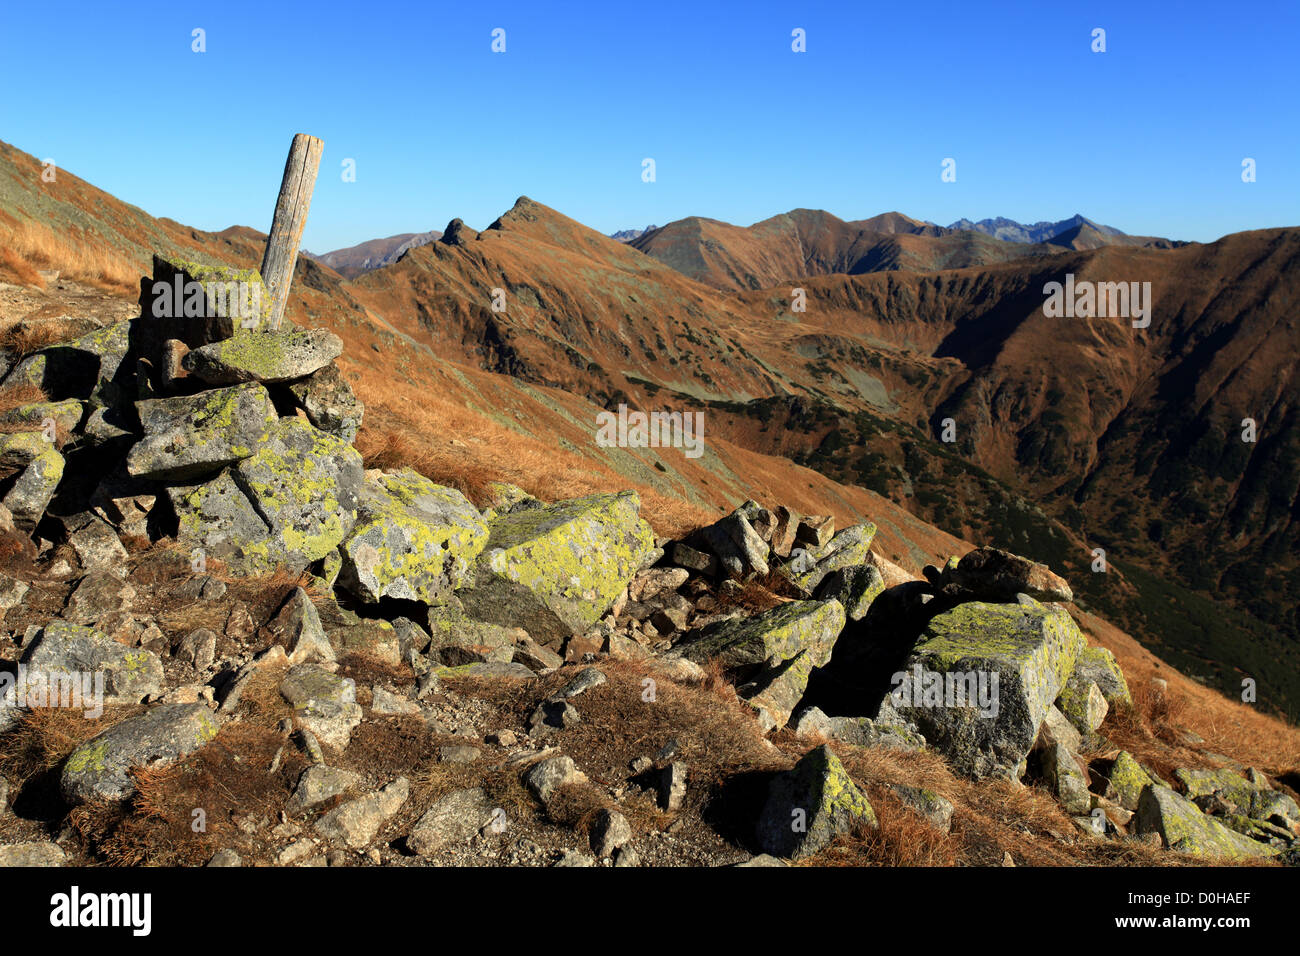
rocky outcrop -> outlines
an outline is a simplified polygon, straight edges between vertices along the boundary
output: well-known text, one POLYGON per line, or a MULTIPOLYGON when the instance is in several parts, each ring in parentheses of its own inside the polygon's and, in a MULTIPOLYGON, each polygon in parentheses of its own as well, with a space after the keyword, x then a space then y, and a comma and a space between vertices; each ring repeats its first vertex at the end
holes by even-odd
POLYGON ((1021 604, 965 603, 932 619, 895 681, 894 702, 900 714, 916 722, 932 745, 941 751, 959 771, 977 777, 992 776, 1019 777, 1049 708, 1056 699, 1086 642, 1067 611, 1026 598, 1021 604))
POLYGON ((639 517, 640 501, 636 494, 630 492, 592 496, 538 508, 510 512, 494 518, 477 570, 477 581, 460 595, 467 610, 477 619, 508 626, 520 626, 543 644, 585 631, 606 612, 648 558, 655 542, 648 524, 639 517))
POLYGON ((789 771, 777 777, 772 783, 757 826, 758 845, 763 852, 779 857, 798 859, 817 853, 837 837, 857 827, 874 827, 878 825, 873 808, 829 747, 823 746, 810 751, 789 771))
POLYGON ((437 485, 412 470, 368 473, 358 496, 357 519, 340 548, 342 562, 339 584, 365 601, 376 602, 386 597, 435 603, 473 581, 475 561, 488 542, 488 526, 478 511, 458 490, 437 485))

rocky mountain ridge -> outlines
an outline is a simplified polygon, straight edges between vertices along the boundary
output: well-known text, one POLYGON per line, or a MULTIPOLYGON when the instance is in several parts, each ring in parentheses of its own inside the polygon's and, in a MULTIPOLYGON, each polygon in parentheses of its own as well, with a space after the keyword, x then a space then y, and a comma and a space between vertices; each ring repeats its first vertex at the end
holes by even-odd
POLYGON ((1072 588, 1044 566, 995 548, 977 548, 915 578, 873 550, 878 528, 751 502, 676 539, 656 538, 633 491, 547 502, 500 483, 486 508, 408 468, 366 469, 353 444, 366 412, 335 365, 343 342, 326 329, 270 328, 266 310, 233 319, 211 291, 226 283, 258 285, 258 274, 157 257, 136 317, 104 326, 85 316, 80 334, 9 356, 2 382, 3 538, 4 674, 13 674, 0 704, 1 862, 164 862, 302 865, 479 863, 590 865, 819 861, 917 826, 964 861, 984 859, 1002 845, 973 810, 926 785, 935 780, 964 802, 1024 793, 1048 822, 1023 820, 1046 845, 1016 846, 1030 860, 1068 853, 1118 862, 1184 857, 1295 861, 1300 813, 1279 766, 1272 775, 1205 752, 1171 769, 1151 761, 1158 749, 1113 653, 1089 644, 1070 610, 1072 588), (192 310, 160 308, 154 289, 194 283, 203 291, 192 310), (100 699, 63 699, 81 687, 103 688, 100 699), (1137 756, 1107 735, 1144 744, 1137 756))

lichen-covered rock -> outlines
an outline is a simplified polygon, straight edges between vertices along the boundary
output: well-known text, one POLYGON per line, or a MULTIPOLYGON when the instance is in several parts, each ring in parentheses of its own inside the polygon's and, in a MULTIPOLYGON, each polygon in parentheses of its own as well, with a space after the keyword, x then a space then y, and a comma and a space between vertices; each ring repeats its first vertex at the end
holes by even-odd
POLYGON ((985 547, 969 552, 952 568, 946 569, 945 578, 980 599, 995 600, 1012 600, 1020 592, 1042 601, 1073 601, 1072 591, 1065 581, 1045 566, 1000 549, 985 547))
POLYGON ((122 721, 78 747, 65 762, 60 780, 61 792, 69 802, 78 803, 93 799, 108 800, 122 799, 134 791, 134 782, 130 774, 131 769, 169 765, 200 748, 215 736, 218 730, 218 718, 206 705, 178 703, 160 705, 122 721))
POLYGON ((56 402, 37 402, 20 405, 0 412, 0 426, 22 427, 26 426, 39 432, 48 421, 52 421, 60 432, 69 433, 78 427, 84 412, 84 405, 81 400, 69 399, 56 402))
POLYGON ((340 338, 326 329, 294 330, 284 331, 258 331, 241 334, 193 349, 187 353, 182 361, 183 368, 204 382, 215 385, 230 385, 245 382, 279 383, 303 378, 325 367, 341 354, 343 346, 340 338))
POLYGON ((1259 791, 1257 786, 1240 773, 1230 768, 1204 769, 1191 769, 1179 768, 1174 771, 1174 777, 1183 788, 1188 799, 1193 801, 1213 796, 1234 808, 1234 812, 1249 815, 1259 791))
POLYGON ((745 677, 752 676, 761 665, 776 665, 793 659, 803 651, 808 651, 808 665, 822 667, 829 661, 833 647, 845 623, 845 613, 838 601, 795 601, 783 604, 757 615, 720 621, 688 635, 680 648, 682 656, 698 664, 715 657, 724 668, 745 677))
POLYGON ((1057 797, 1066 813, 1073 815, 1086 815, 1091 808, 1091 795, 1087 786, 1087 780, 1073 754, 1063 745, 1059 743, 1042 752, 1043 774, 1049 786, 1057 797))
MULTIPOLYGON (((47 698, 69 692, 73 681, 84 697, 86 677, 90 678, 92 695, 102 675, 103 703, 111 705, 140 703, 144 698, 162 693, 164 675, 161 660, 151 651, 126 646, 89 627, 56 620, 48 622, 23 655, 29 701, 35 693, 47 698)), ((93 709, 97 703, 93 696, 83 701, 84 709, 93 709)))
POLYGON ((431 606, 427 618, 430 636, 429 651, 444 664, 454 666, 480 661, 493 660, 508 662, 513 659, 513 644, 524 632, 520 629, 474 620, 467 615, 460 601, 454 599, 446 604, 431 606))
POLYGON ((1253 796, 1249 814, 1252 819, 1267 822, 1284 828, 1294 835, 1300 832, 1300 805, 1287 794, 1271 789, 1260 789, 1253 796))
POLYGON ((206 483, 168 486, 166 493, 177 519, 177 541, 189 549, 200 549, 206 556, 218 558, 230 564, 234 569, 265 570, 266 557, 279 547, 268 524, 257 511, 235 479, 232 470, 227 469, 206 483))
POLYGON ((102 328, 92 329, 68 341, 53 345, 25 357, 5 378, 5 385, 31 384, 41 388, 53 401, 60 402, 70 399, 88 400, 96 406, 115 405, 127 399, 131 393, 131 375, 123 363, 129 351, 134 320, 127 320, 102 328))
POLYGON ((977 778, 989 776, 1018 777, 1049 708, 1058 695, 1085 642, 1075 622, 1064 609, 1027 600, 1016 604, 965 603, 932 618, 900 673, 895 676, 894 704, 901 715, 915 722, 933 746, 946 755, 957 771, 977 778))
POLYGON ((385 597, 435 603, 473 580, 474 563, 488 542, 488 526, 474 506, 457 490, 437 485, 410 469, 391 473, 368 472, 359 497, 357 521, 339 549, 344 560, 337 584, 363 600, 374 603, 385 597))
POLYGON ((344 750, 350 741, 352 732, 362 719, 362 711, 356 700, 354 682, 337 676, 317 664, 303 664, 291 668, 280 686, 281 695, 293 706, 297 721, 321 741, 340 750, 344 750))
POLYGON ((839 760, 827 746, 811 750, 789 771, 778 776, 772 783, 757 826, 758 843, 762 851, 779 857, 798 859, 817 853, 838 836, 859 825, 878 826, 875 813, 866 797, 856 786, 839 760))
POLYGON ((462 678, 497 678, 511 680, 528 680, 536 676, 528 667, 516 662, 488 660, 453 666, 435 666, 427 672, 440 680, 462 678))
POLYGON ((127 455, 127 470, 132 476, 179 480, 215 473, 225 466, 252 456, 267 440, 278 419, 271 398, 264 387, 256 382, 184 396, 143 400, 135 404, 145 433, 127 455))
POLYGON ((1057 698, 1056 705, 1069 721, 1085 738, 1097 730, 1103 722, 1108 712, 1108 704, 1095 682, 1072 678, 1066 682, 1057 698))
POLYGON ((1104 648, 1088 646, 1081 652, 1066 686, 1075 694, 1089 682, 1096 684, 1107 704, 1111 707, 1121 704, 1132 706, 1132 697, 1123 673, 1112 652, 1104 648))
POLYGON ((1121 751, 1112 764, 1107 777, 1108 783, 1105 795, 1126 810, 1136 811, 1142 792, 1154 782, 1133 756, 1126 751, 1121 751))
POLYGON ((354 441, 364 417, 364 406, 335 365, 328 365, 309 376, 288 386, 289 390, 312 424, 350 444, 354 441))
POLYGON ((768 573, 769 567, 767 561, 769 546, 752 526, 743 511, 738 510, 711 525, 697 531, 690 537, 690 542, 715 555, 720 569, 724 576, 733 579, 739 579, 753 574, 762 575, 768 573))
POLYGON ((65 460, 52 442, 46 440, 40 432, 17 432, 0 435, 0 476, 20 472, 1 502, 10 512, 15 526, 24 531, 32 531, 45 513, 63 477, 65 460))
POLYGON ((873 523, 867 522, 845 528, 831 538, 824 546, 808 550, 808 554, 814 563, 806 569, 793 562, 782 567, 782 573, 796 590, 804 596, 811 596, 829 574, 846 569, 863 565, 867 562, 871 544, 878 529, 873 523))
POLYGON ((243 548, 245 559, 264 567, 281 564, 298 571, 333 552, 353 527, 365 473, 360 454, 348 444, 298 418, 285 418, 276 423, 256 452, 233 468, 232 477, 272 533, 260 542, 248 542, 243 548))
POLYGON ((1236 859, 1272 856, 1277 850, 1236 832, 1213 818, 1205 815, 1190 801, 1170 789, 1156 783, 1143 788, 1134 820, 1135 831, 1139 834, 1154 833, 1159 834, 1166 848, 1201 858, 1219 858, 1236 859))
POLYGON ((153 281, 145 285, 141 299, 144 333, 149 333, 150 345, 175 338, 193 349, 240 334, 264 330, 270 328, 271 295, 266 291, 259 271, 251 269, 243 270, 160 256, 153 256, 153 281))
POLYGON ((865 617, 874 601, 886 588, 886 584, 879 570, 871 564, 860 564, 833 571, 825 577, 817 591, 817 597, 822 600, 837 600, 844 606, 848 620, 859 621, 865 617))
POLYGON ((601 494, 496 516, 491 524, 490 537, 480 559, 476 585, 460 595, 467 612, 476 619, 506 626, 521 627, 541 643, 555 642, 574 634, 582 634, 605 613, 642 565, 655 544, 652 530, 639 516, 640 500, 634 492, 601 494))
POLYGON ((794 658, 766 668, 748 683, 737 688, 737 694, 756 710, 762 730, 766 732, 784 727, 804 695, 814 665, 812 655, 809 650, 801 650, 794 658))

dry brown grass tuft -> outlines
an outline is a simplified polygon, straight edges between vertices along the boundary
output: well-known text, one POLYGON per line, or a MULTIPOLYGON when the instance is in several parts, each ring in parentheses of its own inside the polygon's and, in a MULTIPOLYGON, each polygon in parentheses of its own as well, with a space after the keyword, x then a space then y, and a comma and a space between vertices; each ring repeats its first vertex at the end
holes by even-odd
MULTIPOLYGON (((862 828, 858 833, 861 854, 873 864, 888 866, 950 866, 956 863, 958 855, 954 841, 936 828, 917 812, 903 804, 892 792, 885 790, 868 794, 879 825, 877 829, 862 828)), ((835 854, 828 856, 828 861, 835 862, 835 854)))
POLYGON ((479 507, 484 506, 489 496, 489 483, 502 480, 500 473, 473 459, 436 455, 431 447, 412 438, 409 433, 384 429, 363 429, 355 443, 363 458, 364 467, 391 470, 410 468, 430 479, 458 490, 479 507))
POLYGON ((0 246, 0 275, 7 274, 18 284, 45 289, 45 280, 35 268, 12 249, 7 246, 0 246))
MULTIPOLYGON (((61 276, 85 282, 113 291, 133 292, 138 286, 140 272, 138 266, 128 258, 104 246, 103 241, 86 238, 62 236, 43 223, 26 220, 12 225, 0 222, 0 247, 6 248, 5 265, 12 260, 26 265, 27 270, 43 269, 58 270, 61 276)), ((8 266, 17 273, 17 267, 8 266)))
POLYGON ((19 356, 25 356, 47 347, 67 340, 76 334, 70 323, 54 319, 47 319, 39 321, 20 321, 11 323, 0 332, 0 345, 19 356))
POLYGON ((44 391, 39 386, 28 383, 8 385, 0 389, 0 415, 24 406, 47 401, 48 399, 44 391))
MULTIPOLYGON (((761 581, 753 580, 742 582, 739 587, 721 592, 718 602, 718 612, 739 609, 754 614, 761 613, 787 602, 787 598, 773 591, 769 586, 769 582, 765 579, 761 581)), ((780 587, 773 581, 772 586, 780 587)))
POLYGON ((251 812, 274 818, 284 806, 298 775, 306 766, 306 758, 285 743, 285 738, 258 720, 227 723, 213 741, 184 760, 166 767, 138 770, 133 773, 136 786, 127 814, 119 817, 89 818, 79 829, 90 844, 88 848, 112 865, 196 866, 205 863, 220 846, 239 846, 246 841, 236 823, 240 817, 251 812), (202 812, 203 830, 195 831, 196 810, 202 812), (278 751, 282 760, 274 773, 270 770, 278 751))
POLYGON ((33 783, 42 793, 40 812, 49 813, 62 802, 57 792, 57 768, 79 746, 123 719, 140 711, 139 707, 108 707, 99 718, 88 718, 83 709, 61 708, 38 708, 25 712, 18 725, 0 738, 0 773, 12 783, 24 787, 33 783))

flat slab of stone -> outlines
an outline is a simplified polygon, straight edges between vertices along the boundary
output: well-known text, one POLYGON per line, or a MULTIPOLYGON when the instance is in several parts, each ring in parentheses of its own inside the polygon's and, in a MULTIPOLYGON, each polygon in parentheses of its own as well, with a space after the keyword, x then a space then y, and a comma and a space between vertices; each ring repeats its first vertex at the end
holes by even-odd
POLYGON ((751 673, 761 665, 775 665, 792 659, 802 651, 808 651, 810 666, 824 666, 829 660, 835 643, 845 624, 846 617, 842 605, 833 601, 792 601, 748 618, 738 618, 717 622, 687 636, 678 648, 682 656, 698 664, 715 657, 727 670, 751 673))
POLYGON ((265 388, 256 382, 227 388, 210 390, 193 395, 143 400, 135 403, 145 435, 127 455, 127 470, 132 476, 179 480, 213 474, 225 466, 252 456, 267 440, 269 431, 278 419, 273 403, 265 388))
POLYGON ((401 777, 379 791, 350 801, 334 809, 318 820, 315 826, 316 831, 326 838, 341 841, 353 849, 361 849, 373 840, 381 828, 398 811, 409 795, 409 782, 407 778, 401 777))
POLYGON ((161 659, 151 651, 126 646, 89 627, 57 620, 48 622, 25 652, 22 659, 28 701, 38 694, 46 701, 69 700, 74 694, 82 702, 77 709, 92 710, 98 705, 94 695, 102 689, 104 705, 137 704, 149 696, 160 694, 163 688, 164 673, 161 659))
POLYGON ((278 383, 301 379, 327 366, 342 353, 343 344, 339 337, 324 329, 302 330, 295 329, 286 331, 255 331, 238 333, 230 338, 202 346, 188 352, 182 361, 183 368, 202 381, 216 385, 229 385, 247 382, 278 383))
POLYGON ((466 788, 451 792, 439 798, 420 818, 407 838, 407 846, 419 856, 428 856, 445 846, 466 844, 492 819, 493 807, 486 792, 480 788, 466 788))
POLYGON ((200 748, 214 737, 218 730, 217 715, 204 704, 161 704, 122 721, 78 747, 65 762, 60 781, 61 792, 69 802, 78 803, 90 800, 120 800, 134 791, 134 782, 130 775, 131 769, 169 765, 200 748))

